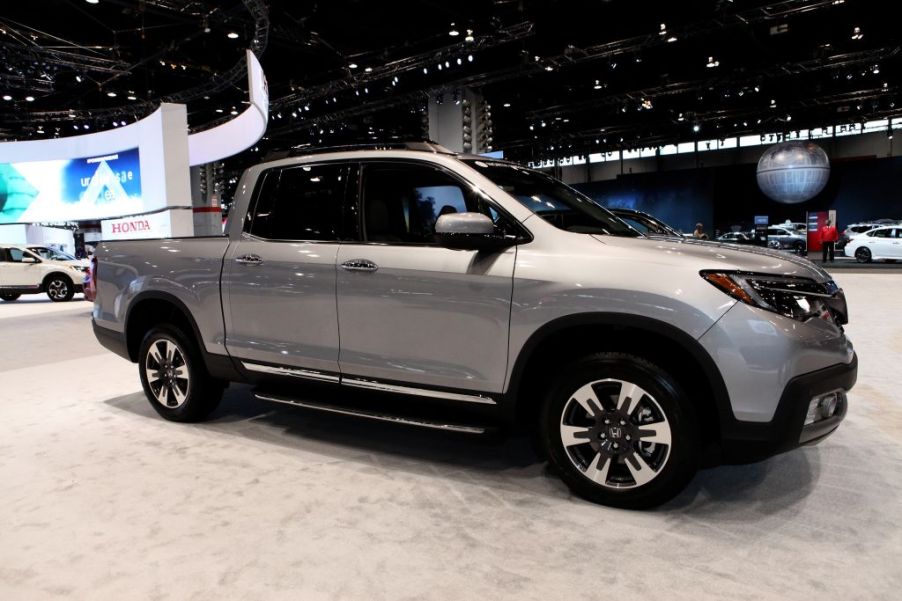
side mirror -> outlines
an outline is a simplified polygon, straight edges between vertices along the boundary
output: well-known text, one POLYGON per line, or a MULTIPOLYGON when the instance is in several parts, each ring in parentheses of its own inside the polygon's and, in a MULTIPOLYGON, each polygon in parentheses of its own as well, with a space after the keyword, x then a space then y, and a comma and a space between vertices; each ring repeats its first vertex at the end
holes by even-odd
POLYGON ((23 256, 21 260, 21 263, 28 264, 36 264, 41 262, 41 260, 35 257, 27 256, 23 256))
POLYGON ((512 242, 495 233, 495 226, 491 219, 484 214, 472 212, 452 213, 440 216, 435 225, 435 231, 437 242, 447 248, 465 250, 491 250, 510 245, 512 242))

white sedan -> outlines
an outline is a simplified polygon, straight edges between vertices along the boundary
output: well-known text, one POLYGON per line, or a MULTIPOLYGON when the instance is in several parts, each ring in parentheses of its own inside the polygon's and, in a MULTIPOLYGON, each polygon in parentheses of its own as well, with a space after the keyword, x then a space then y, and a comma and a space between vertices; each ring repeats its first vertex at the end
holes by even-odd
POLYGON ((843 249, 846 256, 855 258, 859 263, 865 263, 875 260, 902 260, 902 226, 885 226, 878 227, 851 239, 843 249))

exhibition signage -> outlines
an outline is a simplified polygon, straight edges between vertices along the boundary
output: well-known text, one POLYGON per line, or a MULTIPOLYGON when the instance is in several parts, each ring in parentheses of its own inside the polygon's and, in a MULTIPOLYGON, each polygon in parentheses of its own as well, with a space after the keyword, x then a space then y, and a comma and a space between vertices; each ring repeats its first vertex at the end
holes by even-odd
POLYGON ((172 232, 169 210, 161 212, 118 219, 105 220, 101 222, 102 240, 140 239, 155 238, 164 238, 172 236, 172 232))
POLYGON ((36 161, 0 164, 0 188, 6 192, 0 198, 0 224, 96 220, 127 214, 137 214, 160 207, 146 207, 141 194, 141 175, 139 149, 132 149, 98 156, 66 160, 36 161))

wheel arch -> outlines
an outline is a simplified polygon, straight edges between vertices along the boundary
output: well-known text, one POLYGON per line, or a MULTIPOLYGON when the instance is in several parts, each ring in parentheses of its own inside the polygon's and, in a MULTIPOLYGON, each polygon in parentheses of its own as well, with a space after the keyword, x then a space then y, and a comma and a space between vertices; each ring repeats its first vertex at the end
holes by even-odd
POLYGON ((69 281, 70 285, 74 285, 74 281, 71 276, 61 271, 51 271, 43 277, 41 286, 43 291, 47 292, 50 280, 56 276, 59 276, 69 281))
POLYGON ((241 378, 230 357, 210 353, 206 350, 201 332, 186 304, 173 294, 157 291, 146 291, 137 295, 130 304, 124 320, 127 352, 131 362, 137 362, 141 342, 148 331, 157 324, 169 323, 181 328, 194 341, 208 371, 213 376, 227 380, 240 380, 241 378))
POLYGON ((533 333, 522 348, 514 363, 505 397, 510 398, 511 418, 522 426, 537 417, 545 391, 557 366, 567 361, 593 352, 616 351, 632 353, 651 361, 670 371, 695 404, 704 442, 719 443, 721 431, 734 419, 726 385, 714 361, 695 338, 674 326, 658 320, 637 315, 610 313, 588 313, 561 317, 546 324, 533 333))

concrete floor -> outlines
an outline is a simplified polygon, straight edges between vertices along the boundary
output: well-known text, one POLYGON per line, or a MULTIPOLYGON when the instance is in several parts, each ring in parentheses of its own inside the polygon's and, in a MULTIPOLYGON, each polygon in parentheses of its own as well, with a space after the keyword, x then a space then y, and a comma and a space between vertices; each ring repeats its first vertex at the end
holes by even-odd
POLYGON ((101 349, 90 332, 88 303, 50 304, 45 298, 0 304, 0 600, 327 599, 537 599, 602 599, 621 593, 637 599, 898 599, 902 580, 902 406, 897 384, 902 363, 902 274, 836 274, 849 296, 852 322, 847 329, 860 354, 860 382, 850 397, 850 415, 837 433, 820 446, 798 450, 755 465, 706 469, 673 503, 652 512, 630 512, 595 506, 573 497, 534 457, 524 440, 488 440, 323 415, 254 401, 244 387, 233 387, 212 422, 188 426, 164 422, 151 410, 140 391, 136 367, 101 349))

